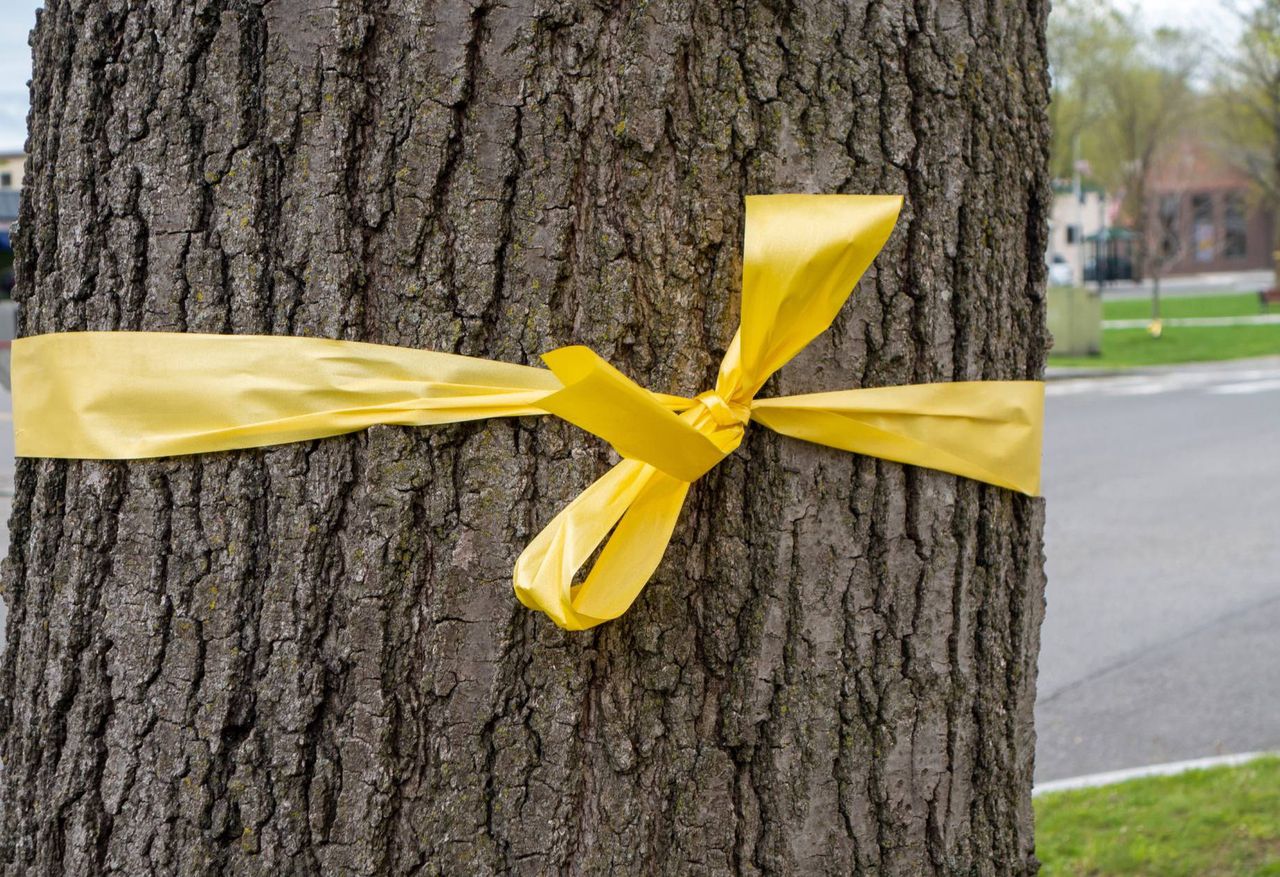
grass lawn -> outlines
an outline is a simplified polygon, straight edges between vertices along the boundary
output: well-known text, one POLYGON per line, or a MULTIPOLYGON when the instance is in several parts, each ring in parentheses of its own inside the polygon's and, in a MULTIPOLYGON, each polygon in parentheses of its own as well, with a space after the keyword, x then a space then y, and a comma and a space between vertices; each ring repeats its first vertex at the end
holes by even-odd
POLYGON ((1280 875, 1280 758, 1266 758, 1241 766, 1192 771, 1177 776, 1144 778, 1104 787, 1047 794, 1035 799, 1037 856, 1043 862, 1042 877, 1262 877, 1280 875))
POLYGON ((1144 329, 1104 330, 1102 338, 1102 355, 1094 357, 1069 357, 1049 356, 1049 366, 1081 366, 1098 368, 1140 366, 1235 359, 1239 358, 1280 354, 1280 324, 1267 325, 1214 327, 1177 327, 1165 326, 1161 338, 1151 338, 1144 329))
MULTIPOLYGON (((1209 327, 1175 327, 1166 324, 1161 339, 1152 339, 1144 329, 1124 329, 1104 330, 1102 341, 1103 353, 1096 357, 1076 357, 1050 356, 1049 365, 1102 368, 1156 365, 1221 360, 1280 354, 1280 325, 1209 327)), ((1163 318, 1252 316, 1268 312, 1259 308, 1257 295, 1253 293, 1173 297, 1162 297, 1162 314, 1163 318)), ((1103 300, 1103 320, 1147 319, 1150 315, 1150 298, 1103 300)), ((1270 313, 1280 314, 1280 308, 1273 306, 1270 313)))
MULTIPOLYGON (((1173 297, 1161 296, 1161 318, 1240 316, 1250 316, 1268 313, 1260 308, 1257 293, 1203 296, 1173 297)), ((1104 295, 1103 308, 1103 320, 1128 319, 1149 319, 1151 312, 1150 297, 1135 299, 1107 300, 1104 295)), ((1280 308, 1272 304, 1271 313, 1280 314, 1280 308)))

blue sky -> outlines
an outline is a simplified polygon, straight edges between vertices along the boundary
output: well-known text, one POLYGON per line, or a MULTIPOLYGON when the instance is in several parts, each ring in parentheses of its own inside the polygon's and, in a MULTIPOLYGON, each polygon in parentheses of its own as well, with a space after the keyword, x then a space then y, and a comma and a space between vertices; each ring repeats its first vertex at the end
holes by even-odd
MULTIPOLYGON (((27 42, 28 33, 34 24, 35 9, 42 5, 42 0, 0 0, 0 151, 15 151, 23 148, 28 101, 26 84, 30 76, 30 52, 27 42)), ((1148 24, 1177 26, 1209 31, 1216 40, 1229 42, 1237 30, 1233 16, 1220 5, 1221 0, 1139 0, 1133 4, 1140 9, 1148 24)))
POLYGON ((30 50, 26 39, 35 19, 35 9, 43 4, 34 0, 0 0, 0 152, 22 150, 25 137, 25 128, 28 103, 26 83, 30 77, 30 50))

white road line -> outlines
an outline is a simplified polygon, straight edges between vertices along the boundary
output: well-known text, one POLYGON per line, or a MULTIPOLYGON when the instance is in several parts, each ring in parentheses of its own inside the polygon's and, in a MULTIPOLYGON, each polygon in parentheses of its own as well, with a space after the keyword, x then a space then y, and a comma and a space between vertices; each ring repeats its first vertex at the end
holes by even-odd
POLYGON ((1133 378, 1082 378, 1051 381, 1046 384, 1046 395, 1055 396, 1075 395, 1093 392, 1099 392, 1109 387, 1136 385, 1133 378))
POLYGON ((1037 784, 1033 789, 1033 797, 1055 792, 1102 786, 1150 776, 1171 776, 1194 770, 1200 770, 1222 766, 1238 766, 1263 757, 1279 756, 1280 752, 1261 751, 1203 758, 1094 774, 1037 784))
POLYGON ((1239 395, 1280 390, 1280 378, 1270 380, 1261 380, 1246 382, 1230 383, 1208 388, 1207 393, 1223 395, 1239 395))
POLYGON ((1174 371, 1149 374, 1060 379, 1048 381, 1045 395, 1052 397, 1093 393, 1110 396, 1145 396, 1178 391, 1201 390, 1215 394, 1243 394, 1272 391, 1280 387, 1280 368, 1231 371, 1204 370, 1198 371, 1174 371))
POLYGON ((1179 388, 1171 385, 1155 383, 1150 384, 1119 388, 1115 388, 1107 391, 1107 395, 1118 396, 1138 396, 1155 395, 1172 391, 1179 388))

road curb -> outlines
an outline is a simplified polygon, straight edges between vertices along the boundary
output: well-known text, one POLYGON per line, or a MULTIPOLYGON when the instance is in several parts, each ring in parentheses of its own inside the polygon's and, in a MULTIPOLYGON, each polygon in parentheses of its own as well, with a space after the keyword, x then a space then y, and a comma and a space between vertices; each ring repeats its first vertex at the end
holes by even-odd
POLYGON ((1044 380, 1049 381, 1119 377, 1142 377, 1196 369, 1229 371, 1234 367, 1240 365, 1268 366, 1274 364, 1280 365, 1280 357, 1273 354, 1224 360, 1214 360, 1158 365, 1141 365, 1121 367, 1058 366, 1046 365, 1044 380))
POLYGON ((1155 776, 1170 776, 1192 771, 1224 766, 1239 766, 1264 757, 1280 756, 1280 751, 1258 751, 1180 761, 1100 773, 1052 781, 1035 785, 1032 793, 1033 797, 1056 792, 1110 785, 1136 779, 1155 776))

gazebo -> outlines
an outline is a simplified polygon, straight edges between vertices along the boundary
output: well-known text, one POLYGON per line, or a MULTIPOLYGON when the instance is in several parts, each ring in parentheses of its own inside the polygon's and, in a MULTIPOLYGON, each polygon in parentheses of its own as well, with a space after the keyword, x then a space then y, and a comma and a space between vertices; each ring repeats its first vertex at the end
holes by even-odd
POLYGON ((1096 282, 1101 285, 1114 280, 1135 280, 1134 266, 1136 242, 1139 236, 1136 232, 1122 227, 1107 227, 1084 238, 1087 255, 1084 274, 1085 282, 1096 282))

